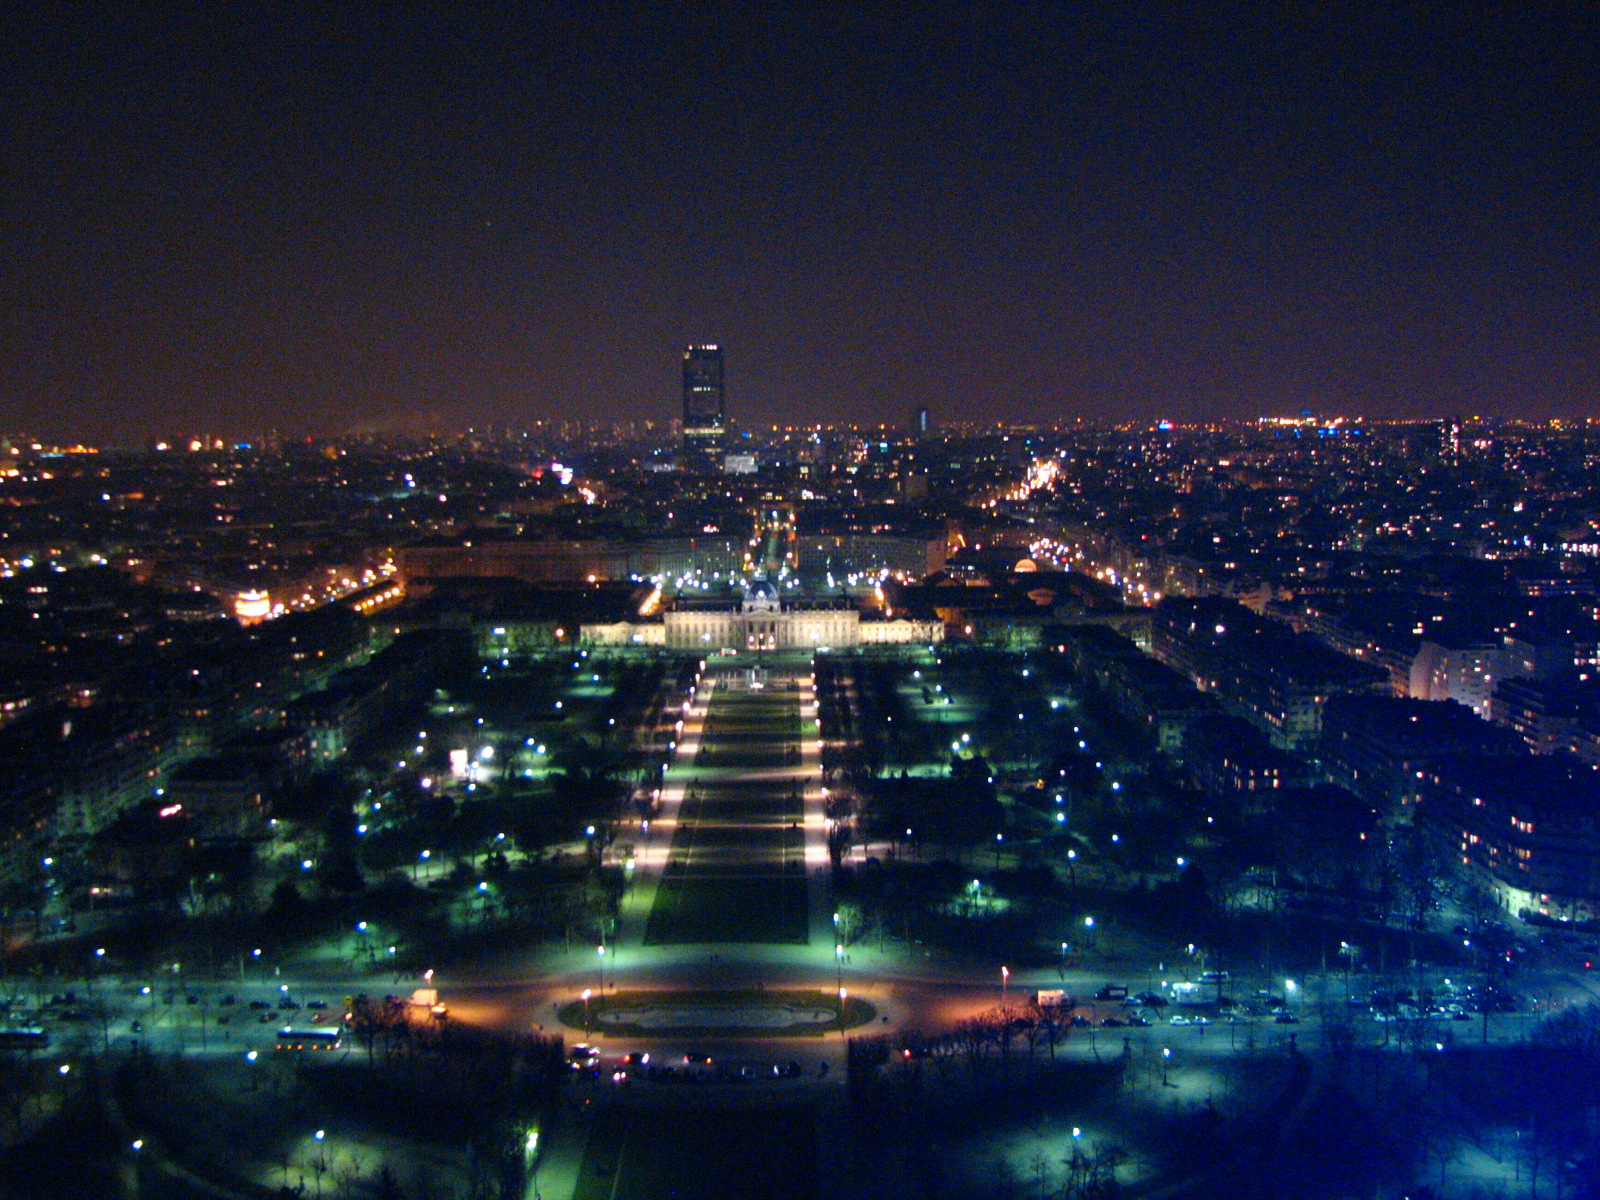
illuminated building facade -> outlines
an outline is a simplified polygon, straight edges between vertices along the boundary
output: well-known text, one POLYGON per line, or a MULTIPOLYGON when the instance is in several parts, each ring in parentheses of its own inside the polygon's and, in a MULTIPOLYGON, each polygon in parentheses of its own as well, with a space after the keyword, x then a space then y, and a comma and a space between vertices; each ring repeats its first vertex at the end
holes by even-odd
POLYGON ((781 601, 776 587, 763 579, 749 583, 743 600, 735 607, 717 603, 682 603, 665 613, 659 621, 583 627, 583 640, 598 644, 661 644, 669 648, 696 652, 836 649, 868 644, 938 643, 944 639, 944 625, 935 620, 865 619, 854 603, 838 599, 781 601))

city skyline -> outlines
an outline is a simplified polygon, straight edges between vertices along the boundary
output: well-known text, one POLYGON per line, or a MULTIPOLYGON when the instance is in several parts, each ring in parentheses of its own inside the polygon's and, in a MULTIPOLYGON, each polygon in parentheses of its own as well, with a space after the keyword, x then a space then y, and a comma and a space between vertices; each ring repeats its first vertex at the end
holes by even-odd
POLYGON ((1313 409, 1392 418, 1588 416, 1594 405, 1595 14, 1589 13, 1217 13, 1164 7, 1116 11, 1022 9, 995 16, 941 8, 916 21, 859 15, 522 17, 490 10, 444 17, 139 12, 128 20, 42 11, 19 23, 8 66, 16 112, 1 196, 16 303, 0 335, 0 423, 45 436, 124 441, 177 430, 298 433, 672 416, 677 349, 709 332, 739 348, 741 420, 899 422, 915 407, 997 421, 1220 420, 1313 409))
MULTIPOLYGON (((480 430, 475 436, 149 445, 109 452, 0 440, 0 1095, 5 1195, 171 1197, 175 1178, 215 1195, 589 1197, 1090 1199, 1115 1194, 1314 1198, 1596 1195, 1600 1090, 1600 423, 1268 421, 1222 425, 917 426, 741 431, 736 454, 696 457, 675 425, 480 430)), ((680 383, 714 429, 721 352, 694 343, 680 383)))

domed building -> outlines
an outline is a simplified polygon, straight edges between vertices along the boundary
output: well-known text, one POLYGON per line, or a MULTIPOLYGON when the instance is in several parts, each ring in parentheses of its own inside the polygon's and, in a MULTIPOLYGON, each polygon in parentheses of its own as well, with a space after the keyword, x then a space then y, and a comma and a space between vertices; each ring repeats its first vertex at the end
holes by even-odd
POLYGON ((777 586, 762 576, 747 583, 741 607, 742 613, 772 613, 781 611, 781 601, 777 586))
POLYGON ((944 629, 939 621, 865 620, 854 602, 842 597, 824 599, 784 598, 776 584, 762 576, 749 581, 736 608, 726 602, 681 599, 664 614, 662 643, 669 648, 703 652, 728 650, 752 652, 796 649, 811 650, 854 647, 865 642, 941 642, 944 629))

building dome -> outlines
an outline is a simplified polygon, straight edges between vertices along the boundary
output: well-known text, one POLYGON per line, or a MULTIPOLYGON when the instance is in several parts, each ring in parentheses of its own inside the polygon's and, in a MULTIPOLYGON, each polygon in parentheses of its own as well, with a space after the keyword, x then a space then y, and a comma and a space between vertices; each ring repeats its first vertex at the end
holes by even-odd
POLYGON ((761 611, 777 611, 780 607, 779 593, 776 585, 767 579, 757 578, 746 584, 742 608, 744 612, 761 611))

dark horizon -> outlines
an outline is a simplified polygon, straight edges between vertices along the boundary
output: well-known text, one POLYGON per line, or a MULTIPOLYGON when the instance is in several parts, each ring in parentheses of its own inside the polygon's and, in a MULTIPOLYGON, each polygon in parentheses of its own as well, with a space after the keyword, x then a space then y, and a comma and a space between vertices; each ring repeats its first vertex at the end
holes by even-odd
POLYGON ((331 433, 355 427, 672 419, 683 343, 714 340, 727 348, 728 414, 734 422, 903 421, 921 404, 942 420, 1233 419, 1311 410, 1369 417, 1583 417, 1596 411, 1597 29, 1593 10, 1490 15, 1288 11, 1220 18, 1192 8, 939 10, 927 16, 510 17, 493 7, 441 17, 363 13, 37 13, 13 34, 6 84, 11 120, 0 192, 13 301, 0 331, 0 425, 41 435, 115 441, 205 429, 221 435, 331 433))

